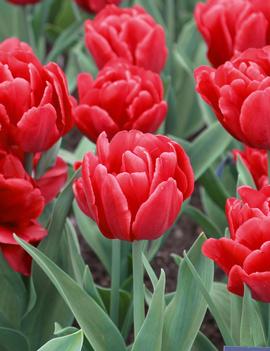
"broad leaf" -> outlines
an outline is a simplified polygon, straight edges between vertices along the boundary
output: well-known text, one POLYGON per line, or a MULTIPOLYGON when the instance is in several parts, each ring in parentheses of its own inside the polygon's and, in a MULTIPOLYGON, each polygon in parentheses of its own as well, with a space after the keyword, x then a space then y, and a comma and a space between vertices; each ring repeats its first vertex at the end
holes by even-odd
MULTIPOLYGON (((178 351, 190 351, 202 322, 207 308, 207 304, 187 264, 186 258, 181 263, 179 270, 177 286, 176 292, 172 300, 166 309, 163 336, 163 350, 178 351)), ((188 253, 188 256, 198 271, 198 273, 204 283, 210 291, 213 280, 213 266, 212 262, 202 255, 201 250, 202 245, 205 240, 205 236, 201 235, 194 244, 188 253)))
POLYGON ((64 336, 53 339, 48 342, 37 351, 80 351, 82 350, 83 342, 83 334, 81 330, 66 336, 64 336))
POLYGON ((55 286, 69 307, 90 343, 96 351, 102 351, 106 350, 115 351, 122 351, 126 350, 125 344, 123 339, 116 327, 103 310, 79 285, 62 270, 39 250, 33 247, 17 237, 16 238, 17 242, 26 250, 49 278, 55 286))
POLYGON ((165 274, 162 269, 159 280, 155 287, 150 306, 146 317, 132 348, 132 351, 140 351, 144 350, 151 351, 162 351, 162 333, 164 317, 165 303, 164 297, 165 283, 165 274))

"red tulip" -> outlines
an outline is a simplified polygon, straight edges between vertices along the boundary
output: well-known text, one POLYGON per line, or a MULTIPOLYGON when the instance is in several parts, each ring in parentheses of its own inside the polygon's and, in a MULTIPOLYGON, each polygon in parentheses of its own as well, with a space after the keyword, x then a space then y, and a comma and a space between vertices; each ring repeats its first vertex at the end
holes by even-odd
POLYGON ((14 156, 1 153, 0 158, 0 191, 1 195, 0 208, 0 247, 3 254, 11 267, 16 271, 26 275, 30 274, 31 261, 30 257, 17 243, 12 236, 14 232, 20 237, 29 243, 36 245, 46 236, 47 232, 37 221, 44 208, 44 199, 40 190, 35 183, 25 171, 20 161, 14 156))
POLYGON ((86 45, 96 62, 98 68, 101 68, 112 59, 119 58, 125 59, 128 62, 152 71, 159 73, 163 68, 166 62, 167 54, 166 41, 164 29, 141 7, 136 5, 131 8, 119 8, 113 5, 109 5, 97 15, 93 21, 89 20, 85 21, 85 35, 86 45))
POLYGON ((140 131, 132 130, 118 132, 109 143, 105 133, 100 134, 97 143, 97 156, 90 152, 86 154, 82 163, 82 176, 74 184, 74 193, 79 206, 83 212, 97 223, 101 232, 108 238, 131 241, 136 240, 152 240, 158 238, 168 230, 175 220, 180 210, 183 201, 191 195, 194 185, 194 178, 189 159, 182 147, 163 135, 144 134, 140 131))
POLYGON ((266 216, 270 216, 270 186, 265 186, 259 190, 255 190, 248 186, 243 186, 238 188, 238 192, 240 196, 240 199, 232 198, 228 199, 226 205, 226 215, 228 220, 231 237, 233 239, 235 239, 236 232, 239 227, 250 218, 257 217, 262 218, 266 216))
POLYGON ((208 257, 215 261, 220 268, 228 275, 228 289, 233 293, 242 296, 244 292, 244 284, 246 284, 250 289, 254 299, 265 302, 270 302, 270 268, 269 264, 270 260, 270 217, 252 218, 243 223, 237 230, 234 239, 225 238, 217 239, 208 239, 204 244, 203 249, 203 253, 208 257))
POLYGON ((106 5, 111 4, 119 5, 121 1, 122 0, 75 0, 79 6, 80 6, 85 10, 89 12, 97 13, 103 9, 106 5))
POLYGON ((244 150, 244 151, 237 150, 233 150, 233 154, 235 159, 236 159, 238 154, 242 159, 246 166, 250 172, 258 189, 259 189, 268 184, 268 165, 267 152, 266 150, 262 150, 251 148, 246 146, 244 150))
POLYGON ((68 93, 66 80, 63 73, 57 64, 51 62, 45 66, 42 65, 27 44, 19 41, 18 39, 13 38, 6 40, 0 44, 0 119, 1 123, 0 138, 0 145, 9 151, 13 151, 19 149, 25 152, 30 152, 34 153, 49 149, 58 139, 70 130, 73 124, 71 99, 68 93))
POLYGON ((198 28, 207 44, 208 48, 208 57, 210 62, 216 67, 224 63, 232 58, 234 54, 238 53, 250 48, 260 48, 266 45, 270 44, 270 2, 262 0, 209 0, 205 3, 198 3, 195 9, 195 18, 198 28))
MULTIPOLYGON (((64 162, 62 158, 58 157, 55 162, 40 178, 36 179, 36 183, 41 192, 46 204, 47 204, 57 197, 61 189, 64 185, 68 177, 68 165, 64 162)), ((40 155, 36 155, 34 163, 34 168, 36 168, 39 160, 40 155)))
POLYGON ((16 5, 25 5, 38 3, 41 0, 6 0, 9 2, 16 5))
POLYGON ((270 302, 270 268, 267 257, 270 253, 270 186, 266 186, 259 190, 255 190, 247 186, 244 186, 237 189, 241 199, 232 198, 227 200, 226 211, 230 232, 230 238, 212 239, 208 239, 203 246, 203 253, 208 257, 215 261, 220 268, 228 275, 228 289, 232 292, 241 296, 244 294, 244 284, 248 285, 252 292, 253 298, 266 302, 270 302))
POLYGON ((270 46, 260 49, 250 49, 240 54, 230 61, 216 69, 205 66, 199 67, 195 72, 195 77, 197 84, 197 90, 205 101, 212 107, 216 115, 223 127, 237 139, 249 146, 261 149, 270 149, 270 106, 268 102, 270 98, 270 46))
POLYGON ((106 131, 108 137, 110 138, 120 130, 138 129, 144 132, 152 132, 156 131, 163 121, 167 112, 167 105, 163 98, 163 85, 159 75, 127 63, 117 61, 109 64, 99 72, 95 81, 90 74, 84 73, 78 76, 78 86, 80 103, 75 110, 75 121, 80 131, 93 141, 96 142, 97 138, 102 131, 106 131))

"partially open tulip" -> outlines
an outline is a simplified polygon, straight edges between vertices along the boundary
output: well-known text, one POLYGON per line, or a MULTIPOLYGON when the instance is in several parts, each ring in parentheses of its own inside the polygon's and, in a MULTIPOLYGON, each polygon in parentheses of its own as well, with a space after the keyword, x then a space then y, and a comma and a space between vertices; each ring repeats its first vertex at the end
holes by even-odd
POLYGON ((2 253, 11 267, 16 271, 26 275, 30 275, 31 260, 30 256, 23 250, 13 238, 14 233, 32 245, 36 245, 46 236, 47 232, 37 221, 43 210, 44 206, 44 198, 40 190, 36 184, 25 171, 19 159, 12 155, 0 153, 0 191, 1 195, 0 208, 0 248, 2 253))
POLYGON ((270 216, 270 186, 265 186, 258 190, 253 189, 248 186, 242 186, 238 188, 238 193, 241 199, 233 198, 229 198, 226 203, 226 214, 229 226, 231 238, 234 239, 236 234, 237 229, 246 221, 251 218, 256 217, 262 218, 266 216, 270 216))
POLYGON ((97 13, 103 9, 106 5, 111 4, 119 5, 121 1, 122 0, 75 0, 77 4, 83 8, 85 10, 91 13, 97 13))
POLYGON ((84 73, 80 74, 78 78, 79 104, 75 110, 75 121, 80 131, 93 141, 96 142, 97 138, 102 131, 106 132, 109 139, 120 130, 126 130, 137 129, 146 132, 155 132, 164 120, 167 112, 167 105, 163 98, 163 85, 159 75, 154 73, 121 61, 114 61, 101 70, 94 81, 90 74, 84 73))
POLYGON ((134 130, 118 132, 109 143, 105 133, 100 134, 97 143, 97 156, 90 152, 86 154, 82 163, 82 176, 74 184, 74 193, 79 206, 83 212, 97 223, 101 232, 108 238, 131 241, 138 240, 152 240, 158 238, 168 230, 176 219, 183 201, 191 195, 194 185, 194 178, 189 159, 182 147, 165 136, 159 135, 145 134, 139 131, 134 130))
POLYGON ((228 275, 228 288, 231 292, 243 296, 245 283, 251 290, 253 298, 265 302, 270 302, 270 268, 269 264, 270 252, 270 186, 266 186, 259 190, 255 190, 247 186, 243 186, 238 189, 241 199, 232 198, 227 200, 226 213, 228 219, 230 232, 230 238, 212 239, 208 239, 204 244, 203 249, 203 253, 208 257, 215 261, 218 266, 228 275))
POLYGON ((251 147, 262 149, 270 149, 270 106, 269 102, 270 96, 270 46, 260 49, 250 49, 236 56, 230 61, 216 69, 205 66, 200 67, 195 70, 195 77, 197 84, 197 90, 205 101, 211 106, 223 127, 237 139, 247 145, 251 147))
POLYGON ((198 3, 195 9, 195 18, 198 28, 205 40, 208 47, 208 58, 215 68, 224 63, 232 58, 234 54, 241 52, 249 48, 260 48, 266 45, 270 44, 270 2, 263 0, 209 0, 204 3, 198 3))
POLYGON ((112 59, 119 58, 125 59, 128 62, 144 68, 159 73, 163 68, 166 62, 167 54, 166 41, 164 29, 141 7, 136 5, 131 8, 119 8, 114 5, 108 5, 92 20, 85 21, 85 35, 86 45, 96 62, 98 68, 101 68, 112 59))
POLYGON ((233 153, 235 160, 239 154, 246 166, 250 172, 252 176, 257 188, 259 189, 268 184, 269 184, 268 179, 268 163, 267 152, 266 150, 262 150, 251 148, 246 146, 243 151, 239 150, 233 150, 233 153))
POLYGON ((45 66, 41 64, 28 45, 15 38, 11 38, 0 43, 0 121, 1 125, 0 136, 0 144, 2 148, 13 152, 19 149, 23 151, 32 153, 44 151, 48 149, 62 136, 70 130, 73 124, 72 109, 71 99, 68 93, 66 80, 62 71, 58 65, 54 63, 50 63, 45 66))
POLYGON ((270 260, 270 217, 264 218, 252 218, 242 224, 236 232, 235 239, 224 238, 218 239, 208 239, 203 246, 203 253, 216 262, 219 267, 228 275, 228 288, 231 292, 241 296, 244 294, 244 283, 250 288, 253 298, 257 300, 270 303, 270 268, 269 264, 270 260))

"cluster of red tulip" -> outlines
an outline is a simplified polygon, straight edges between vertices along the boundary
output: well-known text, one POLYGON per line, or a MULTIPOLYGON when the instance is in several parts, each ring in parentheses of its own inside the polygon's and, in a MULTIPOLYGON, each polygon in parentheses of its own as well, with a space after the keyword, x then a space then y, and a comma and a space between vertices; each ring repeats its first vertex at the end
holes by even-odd
POLYGON ((268 172, 267 152, 270 148, 270 109, 269 105, 270 95, 270 45, 270 15, 270 2, 264 1, 250 0, 246 1, 236 0, 208 0, 205 4, 199 3, 196 8, 195 17, 198 27, 208 46, 208 57, 214 68, 205 66, 199 67, 195 72, 195 77, 197 84, 197 90, 201 96, 212 108, 223 127, 233 136, 244 144, 244 151, 234 150, 234 157, 240 156, 253 177, 258 190, 246 186, 238 187, 239 199, 231 198, 227 200, 226 213, 229 225, 230 238, 210 239, 204 244, 203 251, 205 255, 214 260, 228 276, 228 289, 235 294, 243 295, 245 283, 251 290, 253 298, 266 302, 270 302, 270 268, 269 264, 270 250, 270 232, 269 228, 270 214, 270 190, 268 172))
MULTIPOLYGON (((19 331, 17 339, 24 337, 29 344, 24 350, 36 349, 52 336, 52 323, 62 325, 65 334, 74 317, 90 345, 83 345, 82 339, 80 349, 113 350, 140 349, 177 351, 179 347, 188 351, 200 349, 203 344, 210 350, 216 349, 199 329, 208 308, 216 321, 226 345, 265 346, 270 343, 270 326, 259 302, 270 303, 270 34, 270 2, 261 0, 197 0, 193 17, 193 8, 178 14, 186 5, 175 0, 140 6, 142 0, 68 0, 62 8, 56 1, 26 0, 1 0, 8 19, 13 12, 22 21, 5 32, 5 24, 0 29, 0 256, 4 280, 20 281, 24 291, 17 294, 17 285, 3 289, 0 304, 14 287, 15 294, 9 300, 23 300, 17 315, 16 307, 9 318, 1 311, 0 336, 3 328, 19 331), (179 272, 175 291, 166 296, 164 271, 157 276, 150 263, 183 207, 182 212, 193 219, 207 235, 201 234, 183 258, 174 256, 179 272), (107 271, 111 282, 109 290, 97 286, 80 253, 73 216, 80 231, 107 271), (81 135, 79 145, 73 153, 60 146, 74 126, 81 135), (201 186, 199 197, 203 209, 195 208, 189 200, 193 192, 195 178, 201 186), (214 261, 227 277, 226 283, 214 283, 214 261), (205 62, 205 42, 209 64, 195 68, 195 90, 192 70, 200 62, 205 62), (144 272, 150 277, 153 291, 144 286, 144 272), (132 326, 134 330, 132 345, 128 345, 132 326), (58 240, 62 244, 58 253, 56 248, 58 240), (62 11, 64 20, 57 18, 62 11), (16 325, 11 323, 14 314, 16 325)), ((5 343, 10 336, 5 329, 3 339, 5 343)))
MULTIPOLYGON (((74 193, 81 210, 95 221, 104 235, 109 238, 129 241, 158 238, 173 224, 180 210, 183 201, 191 195, 194 185, 194 177, 188 157, 180 145, 164 136, 151 134, 158 129, 166 117, 167 105, 163 96, 163 84, 159 74, 166 62, 167 52, 164 29, 140 6, 123 9, 111 4, 101 10, 107 1, 76 1, 90 11, 100 11, 93 21, 85 21, 85 41, 100 70, 95 80, 89 73, 81 73, 78 78, 79 102, 69 95, 65 76, 57 64, 51 63, 43 66, 28 45, 16 39, 8 39, 0 44, 0 112, 1 122, 0 139, 1 151, 0 170, 2 196, 0 221, 2 233, 0 239, 2 252, 13 269, 26 275, 30 273, 30 259, 13 238, 13 232, 26 241, 35 245, 46 236, 46 231, 37 221, 46 204, 56 197, 67 178, 67 167, 59 156, 50 168, 37 171, 39 163, 45 152, 72 128, 74 120, 80 131, 97 144, 97 154, 87 153, 82 163, 77 163, 75 167, 82 167, 82 176, 74 184, 74 193)), ((30 1, 13 1, 24 5, 30 1)))

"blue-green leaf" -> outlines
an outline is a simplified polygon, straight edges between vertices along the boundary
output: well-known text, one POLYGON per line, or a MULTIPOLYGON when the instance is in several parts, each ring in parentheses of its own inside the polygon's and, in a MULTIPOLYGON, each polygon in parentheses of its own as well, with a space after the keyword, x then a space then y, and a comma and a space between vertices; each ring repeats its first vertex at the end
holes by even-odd
POLYGON ((33 247, 17 237, 16 238, 17 242, 26 250, 49 278, 57 289, 73 313, 78 323, 95 351, 102 351, 106 350, 115 351, 126 351, 124 340, 116 327, 103 310, 79 285, 62 270, 39 250, 33 247))

